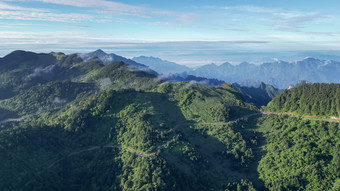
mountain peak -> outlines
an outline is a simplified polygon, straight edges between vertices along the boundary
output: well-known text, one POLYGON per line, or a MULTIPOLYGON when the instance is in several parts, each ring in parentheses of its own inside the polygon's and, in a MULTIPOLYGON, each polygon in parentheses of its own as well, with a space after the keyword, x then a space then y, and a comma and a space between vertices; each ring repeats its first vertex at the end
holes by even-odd
POLYGON ((229 67, 233 65, 228 62, 226 62, 221 65, 219 66, 224 67, 229 67))
POLYGON ((16 61, 20 60, 25 61, 23 60, 33 59, 38 57, 38 54, 33 52, 20 50, 16 50, 12 52, 4 57, 2 58, 9 61, 10 60, 16 60, 16 61))
POLYGON ((101 49, 97 49, 97 50, 92 53, 101 54, 107 54, 101 49))
POLYGON ((267 84, 265 84, 265 83, 261 81, 258 87, 260 89, 261 89, 265 90, 267 86, 267 84))
POLYGON ((306 57, 301 61, 319 61, 321 60, 311 57, 306 57))

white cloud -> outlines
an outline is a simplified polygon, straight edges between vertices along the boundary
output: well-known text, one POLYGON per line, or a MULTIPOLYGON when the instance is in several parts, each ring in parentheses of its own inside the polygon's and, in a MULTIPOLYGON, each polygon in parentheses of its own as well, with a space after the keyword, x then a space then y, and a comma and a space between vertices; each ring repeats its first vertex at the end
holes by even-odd
POLYGON ((6 11, 0 10, 0 19, 5 19, 26 20, 30 20, 45 21, 62 22, 66 22, 68 23, 92 20, 94 18, 93 17, 89 15, 72 13, 66 14, 54 13, 42 12, 38 12, 18 11, 6 11))
POLYGON ((296 32, 300 32, 303 27, 307 24, 313 22, 317 20, 321 20, 327 18, 328 18, 328 16, 324 14, 318 13, 306 13, 292 12, 288 12, 286 13, 276 13, 272 20, 271 25, 275 27, 279 30, 281 31, 296 32))
POLYGON ((270 8, 255 6, 247 5, 244 5, 240 6, 229 6, 221 7, 221 9, 228 10, 232 10, 248 12, 259 13, 273 13, 277 11, 278 10, 270 8))
POLYGON ((0 2, 0 19, 5 19, 26 20, 48 21, 59 22, 67 22, 69 23, 83 21, 88 21, 93 19, 92 15, 73 13, 57 13, 51 12, 47 10, 42 9, 30 8, 19 6, 15 6, 0 2))
POLYGON ((141 16, 143 17, 148 14, 148 10, 145 7, 139 6, 130 5, 122 3, 112 1, 102 0, 3 0, 6 1, 15 1, 28 2, 33 1, 53 4, 70 6, 82 8, 87 8, 101 10, 111 14, 119 14, 128 15, 141 16))
POLYGON ((146 11, 144 7, 130 5, 111 1, 101 0, 37 0, 35 1, 40 1, 45 3, 49 3, 65 5, 73 6, 77 7, 92 8, 99 8, 108 9, 114 11, 132 13, 145 13, 146 11))
POLYGON ((172 27, 177 26, 179 26, 171 22, 154 22, 153 25, 164 26, 172 27))
POLYGON ((0 10, 10 10, 14 11, 12 10, 17 11, 41 11, 40 9, 30 8, 23 7, 19 6, 16 6, 10 5, 6 3, 0 2, 0 10))
POLYGON ((178 20, 183 21, 181 22, 191 23, 196 21, 199 16, 198 14, 192 13, 183 13, 185 14, 181 14, 178 18, 178 20))
MULTIPOLYGON (((181 13, 172 11, 155 9, 148 7, 131 5, 123 3, 111 1, 103 0, 2 0, 9 2, 28 2, 33 1, 67 6, 71 6, 81 8, 85 8, 91 10, 96 15, 80 14, 73 13, 63 14, 59 14, 55 13, 59 10, 54 10, 54 12, 49 11, 40 9, 29 8, 11 5, 4 3, 0 3, 0 10, 3 11, 1 19, 6 19, 5 17, 8 15, 10 19, 30 20, 53 21, 61 22, 65 22, 68 20, 64 17, 69 17, 71 22, 75 22, 87 20, 92 20, 96 16, 95 22, 108 22, 112 21, 117 18, 113 18, 112 15, 124 15, 140 17, 148 19, 152 18, 154 16, 164 16, 170 18, 172 18, 185 23, 190 23, 194 22, 199 18, 199 14, 193 13, 181 13), (39 12, 41 17, 32 16, 31 14, 38 15, 39 12), (40 13, 41 12, 45 14, 40 13)), ((159 21, 162 22, 169 22, 167 21, 159 21)))
POLYGON ((289 12, 283 13, 285 12, 280 12, 275 14, 285 19, 291 19, 303 16, 299 13, 295 12, 289 12))
POLYGON ((38 44, 49 44, 66 43, 71 44, 75 41, 80 42, 85 41, 83 40, 88 41, 88 39, 90 39, 95 36, 94 34, 78 32, 65 31, 51 32, 22 32, 4 31, 0 31, 0 44, 4 45, 29 44, 27 45, 38 44))
MULTIPOLYGON (((308 24, 317 20, 325 19, 330 17, 329 15, 315 12, 307 12, 291 11, 283 10, 279 8, 273 8, 257 6, 247 5, 242 5, 240 6, 229 6, 219 7, 219 9, 231 11, 246 12, 251 13, 252 16, 249 18, 252 18, 262 22, 261 25, 263 25, 271 27, 278 31, 293 32, 301 32, 301 29, 308 24), (252 13, 257 13, 255 15, 252 13)), ((213 8, 215 9, 218 7, 210 6, 204 7, 209 9, 213 8)))

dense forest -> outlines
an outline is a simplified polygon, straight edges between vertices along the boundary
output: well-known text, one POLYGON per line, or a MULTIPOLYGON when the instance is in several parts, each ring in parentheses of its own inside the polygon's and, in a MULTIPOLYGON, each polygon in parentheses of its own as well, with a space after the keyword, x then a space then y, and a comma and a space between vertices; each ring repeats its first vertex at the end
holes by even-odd
POLYGON ((340 84, 320 84, 316 83, 314 84, 306 84, 290 90, 286 90, 281 94, 273 99, 266 107, 268 111, 290 112, 302 115, 306 115, 327 116, 325 117, 335 116, 340 117, 340 84))
POLYGON ((265 133, 266 144, 264 147, 265 154, 260 161, 258 169, 259 173, 259 178, 264 181, 267 188, 271 190, 338 190, 340 187, 340 160, 339 156, 340 152, 340 127, 339 123, 330 123, 321 121, 303 120, 286 116, 266 116, 259 120, 261 128, 271 129, 265 133))
MULTIPOLYGON (((212 87, 190 82, 169 83, 157 78, 154 74, 134 70, 123 62, 116 62, 105 65, 95 58, 85 61, 75 55, 65 55, 61 53, 53 53, 46 55, 38 55, 22 53, 27 59, 11 62, 22 69, 12 68, 2 64, 20 56, 20 52, 0 60, 1 77, 8 80, 0 83, 1 88, 13 87, 10 92, 0 92, 3 98, 0 103, 0 188, 5 191, 20 190, 230 190, 340 190, 340 140, 339 123, 334 122, 316 121, 277 115, 260 115, 258 107, 246 100, 243 95, 230 84, 223 84, 217 87, 212 87), (39 79, 22 77, 37 72, 36 67, 49 67, 46 63, 29 67, 34 60, 39 60, 41 56, 53 60, 53 69, 39 73, 39 79), (14 75, 6 76, 6 71, 10 74, 19 73, 18 78, 14 75), (22 83, 20 89, 15 86, 22 83)), ((328 90, 327 96, 332 100, 338 97, 338 85, 317 84, 318 89, 313 90, 314 97, 323 96, 318 90, 328 90)), ((274 110, 278 97, 269 104, 268 109, 274 110)), ((295 91, 306 86, 283 92, 279 97, 295 91)), ((310 105, 314 104, 315 99, 310 99, 310 105)), ((325 111, 319 107, 317 112, 325 111)))

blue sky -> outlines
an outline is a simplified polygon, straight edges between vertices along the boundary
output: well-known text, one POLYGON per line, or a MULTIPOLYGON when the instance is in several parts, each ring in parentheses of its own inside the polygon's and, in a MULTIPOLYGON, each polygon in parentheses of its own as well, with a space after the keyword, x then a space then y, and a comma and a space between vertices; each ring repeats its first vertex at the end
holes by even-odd
POLYGON ((311 56, 315 54, 325 54, 340 55, 340 13, 338 9, 340 5, 340 1, 336 0, 288 0, 284 1, 262 0, 212 0, 208 1, 192 0, 174 0, 170 1, 150 0, 139 1, 133 0, 118 1, 102 0, 0 0, 0 55, 4 56, 13 50, 20 49, 42 52, 61 51, 66 53, 87 52, 100 48, 109 53, 115 53, 128 57, 143 55, 150 56, 155 56, 190 66, 196 66, 213 62, 220 64, 226 61, 237 63, 244 61, 259 63, 275 58, 290 60, 299 59, 304 56, 311 56))

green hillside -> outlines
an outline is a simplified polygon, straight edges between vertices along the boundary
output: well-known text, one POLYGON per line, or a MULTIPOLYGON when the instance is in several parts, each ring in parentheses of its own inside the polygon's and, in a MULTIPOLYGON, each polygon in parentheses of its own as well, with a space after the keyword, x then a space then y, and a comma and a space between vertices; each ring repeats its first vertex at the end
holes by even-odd
POLYGON ((308 84, 300 86, 291 90, 286 90, 281 94, 275 98, 267 105, 266 110, 270 111, 279 112, 290 112, 302 115, 312 115, 329 117, 334 116, 340 117, 340 84, 319 84, 315 83, 310 85, 308 84))
POLYGON ((232 88, 230 84, 224 84, 217 88, 212 87, 199 84, 191 84, 190 82, 172 83, 166 83, 168 82, 158 85, 157 91, 166 95, 170 101, 176 101, 183 114, 188 120, 193 120, 199 122, 223 122, 254 112, 257 108, 251 104, 245 103, 241 94, 232 88))

